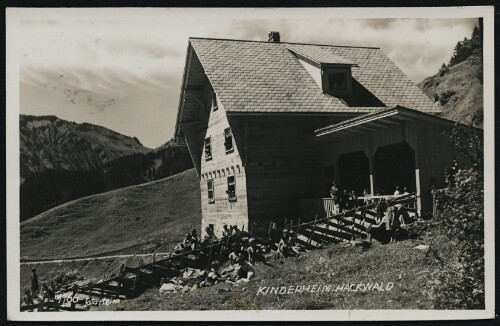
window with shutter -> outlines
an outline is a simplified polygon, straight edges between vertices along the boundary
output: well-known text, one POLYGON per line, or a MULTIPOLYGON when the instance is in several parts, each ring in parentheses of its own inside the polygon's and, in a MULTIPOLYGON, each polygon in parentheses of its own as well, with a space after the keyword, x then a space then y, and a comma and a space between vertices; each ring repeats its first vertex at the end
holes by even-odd
POLYGON ((211 138, 209 137, 205 139, 205 158, 207 161, 211 159, 212 158, 211 145, 211 138))
POLYGON ((228 196, 228 200, 231 201, 236 201, 236 195, 235 182, 235 178, 234 176, 230 176, 227 178, 228 188, 226 192, 228 196))
POLYGON ((208 198, 208 202, 211 203, 215 203, 214 190, 214 185, 213 180, 208 180, 207 182, 208 198))
POLYGON ((225 141, 224 143, 226 154, 229 153, 233 152, 234 149, 233 144, 233 140, 232 133, 230 128, 226 128, 224 131, 224 135, 225 141))

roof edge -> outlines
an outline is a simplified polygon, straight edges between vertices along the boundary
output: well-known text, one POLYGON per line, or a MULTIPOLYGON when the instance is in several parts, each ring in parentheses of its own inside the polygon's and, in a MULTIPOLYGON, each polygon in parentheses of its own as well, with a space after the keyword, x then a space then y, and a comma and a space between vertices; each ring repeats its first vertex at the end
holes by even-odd
POLYGON ((273 44, 277 45, 279 44, 302 45, 323 46, 331 47, 352 48, 356 48, 375 49, 379 50, 382 48, 378 47, 357 46, 341 45, 319 44, 310 43, 288 42, 274 42, 264 41, 250 40, 232 39, 218 38, 196 37, 189 37, 189 40, 194 39, 209 40, 230 41, 246 42, 257 43, 273 44))
MULTIPOLYGON (((359 65, 352 63, 328 63, 322 62, 305 54, 299 50, 296 49, 288 46, 286 46, 286 49, 293 53, 305 61, 310 61, 321 67, 324 66, 326 67, 331 66, 337 66, 354 67, 359 65)), ((341 58, 345 60, 348 60, 344 58, 339 56, 341 58)))
POLYGON ((182 114, 183 106, 184 101, 183 100, 185 95, 184 92, 184 88, 188 71, 189 62, 192 49, 192 46, 190 41, 188 40, 185 62, 183 71, 183 75, 181 83, 179 99, 178 107, 177 111, 176 122, 174 132, 174 140, 175 142, 180 135, 180 119, 182 114))
POLYGON ((334 124, 314 130, 315 137, 318 137, 343 129, 370 121, 373 119, 382 118, 388 116, 397 114, 402 113, 416 117, 421 118, 427 118, 436 119, 437 121, 451 125, 461 125, 472 128, 480 130, 479 128, 473 127, 463 123, 438 116, 434 114, 397 105, 395 106, 380 110, 376 112, 365 114, 360 115, 351 119, 347 120, 334 124))

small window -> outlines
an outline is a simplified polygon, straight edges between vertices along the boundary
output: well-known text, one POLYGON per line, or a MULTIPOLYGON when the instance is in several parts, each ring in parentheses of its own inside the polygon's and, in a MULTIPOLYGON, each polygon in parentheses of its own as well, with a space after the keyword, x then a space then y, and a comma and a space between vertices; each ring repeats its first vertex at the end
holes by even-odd
POLYGON ((226 153, 234 152, 233 151, 233 140, 232 133, 230 128, 228 128, 224 130, 224 134, 225 140, 224 144, 226 153))
POLYGON ((323 91, 328 94, 335 96, 350 96, 352 91, 352 75, 350 67, 325 67, 322 74, 323 91))
POLYGON ((226 192, 228 196, 228 200, 231 201, 236 201, 236 194, 235 181, 235 177, 233 176, 229 176, 227 179, 228 184, 228 188, 226 192))
POLYGON ((206 160, 210 160, 212 158, 211 145, 211 138, 209 137, 205 139, 205 156, 206 160))
POLYGON ((217 98, 216 94, 214 91, 212 94, 212 107, 213 111, 216 111, 218 109, 217 98))
POLYGON ((214 191, 214 185, 213 180, 208 180, 207 183, 208 197, 208 201, 209 203, 213 203, 215 202, 214 191))
POLYGON ((348 87, 347 82, 348 84, 348 74, 345 72, 334 72, 336 73, 331 73, 328 75, 329 81, 329 90, 334 91, 347 91, 348 87))

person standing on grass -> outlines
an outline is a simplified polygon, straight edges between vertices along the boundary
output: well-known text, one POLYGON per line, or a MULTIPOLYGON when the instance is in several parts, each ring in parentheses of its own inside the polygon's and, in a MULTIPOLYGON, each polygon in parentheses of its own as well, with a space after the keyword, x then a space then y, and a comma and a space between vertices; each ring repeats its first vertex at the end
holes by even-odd
POLYGON ((36 296, 39 290, 39 286, 37 273, 36 272, 36 268, 32 268, 31 271, 32 271, 31 278, 31 291, 33 296, 36 296))
POLYGON ((392 219, 391 224, 391 242, 396 242, 399 238, 400 228, 401 224, 400 219, 400 208, 395 205, 391 205, 388 209, 388 213, 391 215, 388 217, 392 219))

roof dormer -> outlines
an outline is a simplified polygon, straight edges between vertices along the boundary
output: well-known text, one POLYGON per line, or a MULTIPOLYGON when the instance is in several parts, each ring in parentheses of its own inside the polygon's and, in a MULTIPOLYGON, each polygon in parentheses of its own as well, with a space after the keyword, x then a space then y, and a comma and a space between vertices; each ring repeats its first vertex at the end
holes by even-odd
POLYGON ((299 60, 299 61, 309 73, 313 79, 323 91, 324 93, 340 97, 351 96, 353 87, 351 67, 356 65, 345 58, 320 49, 311 50, 306 48, 301 48, 294 46, 289 46, 287 47, 299 60))
POLYGON ((322 82, 322 86, 323 92, 328 94, 340 96, 348 96, 352 94, 352 79, 351 66, 343 65, 328 64, 328 65, 321 65, 322 82))

